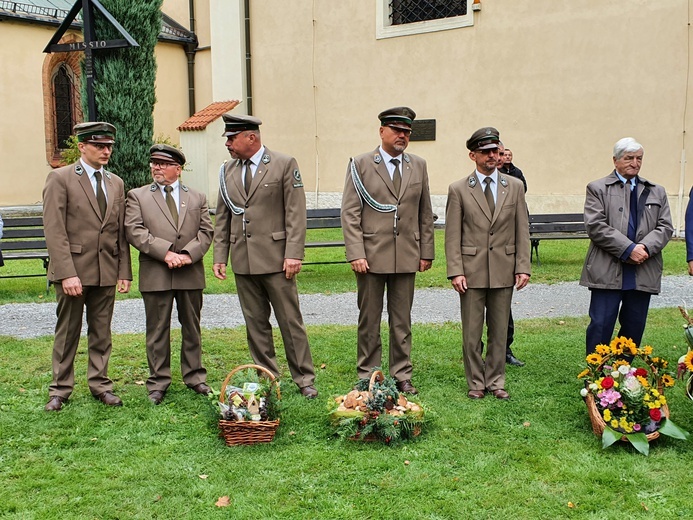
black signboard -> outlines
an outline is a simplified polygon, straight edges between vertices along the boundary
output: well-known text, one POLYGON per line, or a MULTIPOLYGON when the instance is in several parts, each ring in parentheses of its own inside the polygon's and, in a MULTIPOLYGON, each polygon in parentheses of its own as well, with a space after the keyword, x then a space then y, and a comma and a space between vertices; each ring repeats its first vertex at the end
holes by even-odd
POLYGON ((414 120, 412 126, 412 133, 409 141, 436 141, 436 119, 421 119, 419 120, 414 120))

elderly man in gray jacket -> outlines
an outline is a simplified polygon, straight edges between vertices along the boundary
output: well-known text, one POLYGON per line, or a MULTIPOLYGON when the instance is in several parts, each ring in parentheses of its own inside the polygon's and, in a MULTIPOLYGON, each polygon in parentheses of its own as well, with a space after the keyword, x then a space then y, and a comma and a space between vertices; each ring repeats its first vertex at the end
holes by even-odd
POLYGON ((618 335, 630 338, 639 346, 644 332, 651 295, 660 293, 662 270, 662 251, 672 236, 673 227, 665 188, 639 176, 643 155, 643 147, 631 137, 620 139, 615 145, 613 153, 614 171, 604 178, 592 182, 587 186, 584 213, 586 229, 591 241, 584 264, 580 284, 589 288, 591 292, 589 315, 591 320, 586 332, 586 354, 593 353, 598 344, 608 344, 611 340, 617 317, 620 325, 618 335))

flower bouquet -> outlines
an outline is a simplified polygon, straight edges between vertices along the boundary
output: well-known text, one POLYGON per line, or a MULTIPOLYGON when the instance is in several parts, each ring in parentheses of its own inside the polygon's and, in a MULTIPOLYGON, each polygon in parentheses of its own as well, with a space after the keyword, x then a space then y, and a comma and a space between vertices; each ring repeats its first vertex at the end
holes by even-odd
POLYGON ((649 451, 649 441, 656 439, 660 434, 686 440, 689 434, 674 424, 670 419, 664 389, 674 385, 675 379, 667 372, 668 362, 660 357, 654 357, 652 346, 637 347, 632 340, 624 337, 617 337, 608 345, 597 345, 596 352, 586 357, 588 367, 579 374, 578 378, 585 379, 585 387, 580 392, 587 405, 594 433, 602 438, 602 447, 606 448, 619 440, 628 441, 640 452, 647 455, 649 451), (640 361, 646 367, 634 367, 632 361, 640 361))
POLYGON ((412 402, 397 390, 396 381, 390 376, 385 377, 379 367, 375 367, 372 371, 370 380, 366 379, 359 381, 354 390, 345 395, 338 396, 330 402, 330 419, 339 437, 343 439, 371 441, 379 440, 389 444, 398 440, 419 436, 424 422, 424 411, 420 404, 412 402))
POLYGON ((693 320, 683 307, 679 306, 679 310, 687 322, 684 331, 684 335, 689 346, 687 354, 683 355, 678 361, 678 377, 683 380, 687 375, 688 377, 686 383, 686 393, 689 398, 693 400, 693 349, 693 324, 693 320))

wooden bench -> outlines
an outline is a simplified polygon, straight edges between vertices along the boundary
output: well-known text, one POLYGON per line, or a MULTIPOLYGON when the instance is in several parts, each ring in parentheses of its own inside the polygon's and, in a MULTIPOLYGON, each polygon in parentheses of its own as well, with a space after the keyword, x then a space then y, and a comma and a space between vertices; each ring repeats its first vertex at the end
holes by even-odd
POLYGON ((536 251, 537 264, 541 266, 538 249, 540 240, 563 239, 583 239, 588 238, 584 222, 584 215, 581 213, 573 213, 569 214, 531 214, 529 217, 529 225, 531 245, 531 261, 536 251))
MULTIPOLYGON (((341 212, 340 208, 329 208, 325 209, 307 209, 307 229, 332 229, 341 228, 341 212)), ((305 243, 305 248, 342 247, 346 246, 343 240, 341 241, 317 241, 305 243)), ((346 263, 346 259, 338 261, 316 262, 304 262, 304 264, 310 265, 346 263)))
POLYGON ((46 245, 42 217, 3 217, 4 226, 3 236, 0 240, 0 247, 5 262, 12 260, 30 260, 37 259, 43 261, 44 273, 0 276, 0 278, 38 277, 46 276, 46 291, 48 292, 50 285, 47 276, 49 257, 46 245))

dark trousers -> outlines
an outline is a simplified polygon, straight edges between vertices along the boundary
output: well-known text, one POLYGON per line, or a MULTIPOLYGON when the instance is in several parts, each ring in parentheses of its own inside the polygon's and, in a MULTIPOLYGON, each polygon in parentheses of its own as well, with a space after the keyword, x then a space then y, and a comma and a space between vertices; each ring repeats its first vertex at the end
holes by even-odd
POLYGON ((594 352, 598 344, 610 344, 617 317, 620 325, 618 336, 624 336, 633 340, 636 345, 640 345, 645 328, 651 294, 642 291, 632 290, 615 290, 591 289, 591 298, 589 310, 590 323, 586 331, 586 354, 588 355, 594 352))

